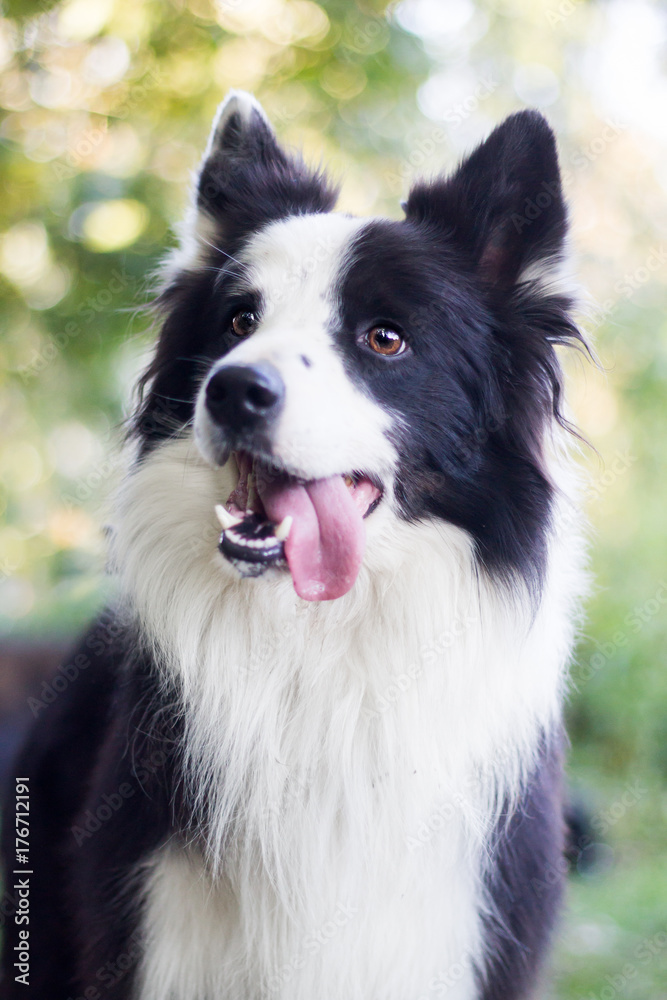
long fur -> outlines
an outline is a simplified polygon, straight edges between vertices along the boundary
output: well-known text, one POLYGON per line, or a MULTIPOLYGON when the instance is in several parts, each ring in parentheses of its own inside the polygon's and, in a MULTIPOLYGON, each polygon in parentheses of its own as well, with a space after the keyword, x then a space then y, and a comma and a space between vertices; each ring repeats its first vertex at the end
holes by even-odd
MULTIPOLYGON (((561 267, 566 224, 553 137, 544 120, 529 111, 509 119, 450 178, 414 187, 401 224, 332 215, 332 186, 279 147, 262 111, 248 95, 235 94, 221 107, 206 151, 184 242, 165 269, 159 305, 162 329, 131 432, 137 452, 115 503, 111 561, 118 583, 116 604, 81 643, 90 668, 40 719, 16 767, 34 783, 37 840, 34 987, 55 1000, 98 988, 105 1000, 388 1000, 517 1000, 535 995, 557 911, 563 872, 562 705, 585 579, 584 550, 556 345, 581 342, 567 299, 545 276, 561 267), (278 371, 286 394, 279 420, 241 445, 304 481, 359 470, 384 488, 380 504, 365 518, 366 550, 356 584, 336 601, 304 602, 284 569, 246 581, 220 556, 215 508, 235 490, 239 470, 207 402, 207 382, 228 365, 269 363, 278 371), (406 360, 383 361, 364 348, 363 330, 389 319, 407 334, 406 360), (228 330, 239 303, 259 316, 257 331, 239 343, 228 330), (526 202, 545 192, 538 215, 521 215, 526 202), (48 943, 57 925, 58 951, 48 943)), ((10 960, 17 927, 9 921, 2 997, 19 997, 10 960)), ((11 830, 4 843, 11 869, 11 830)))
POLYGON ((457 987, 461 997, 472 996, 475 961, 482 962, 481 917, 493 903, 485 897, 483 878, 491 839, 503 806, 517 800, 537 765, 542 737, 557 738, 566 659, 572 644, 572 605, 579 583, 570 545, 554 546, 539 613, 499 592, 477 573, 468 538, 459 529, 392 524, 381 531, 353 593, 332 603, 304 609, 286 578, 241 589, 231 577, 222 584, 209 541, 217 535, 211 509, 226 487, 223 475, 199 459, 188 441, 165 446, 133 478, 124 497, 121 558, 144 633, 155 641, 154 658, 183 685, 187 772, 194 797, 209 817, 205 845, 190 859, 167 852, 154 871, 148 920, 156 948, 146 967, 145 1000, 167 995, 167 984, 176 975, 176 997, 221 996, 236 982, 239 997, 259 995, 271 986, 274 996, 301 1000, 316 994, 317 983, 336 982, 334 996, 419 996, 437 972, 463 960, 467 973, 457 987), (356 914, 303 968, 281 978, 280 970, 302 951, 309 934, 326 923, 343 903, 356 914), (218 936, 213 970, 182 938, 183 926, 204 934, 218 936), (217 917, 197 914, 202 891, 217 917), (391 968, 390 983, 375 978, 391 968), (159 540, 170 540, 168 555, 159 540))

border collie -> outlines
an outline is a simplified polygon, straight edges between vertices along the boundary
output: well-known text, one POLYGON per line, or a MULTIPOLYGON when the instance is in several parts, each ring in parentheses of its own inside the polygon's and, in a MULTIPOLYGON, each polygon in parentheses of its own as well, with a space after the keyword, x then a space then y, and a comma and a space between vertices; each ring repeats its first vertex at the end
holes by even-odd
MULTIPOLYGON (((557 345, 582 343, 561 283, 567 223, 554 138, 542 116, 527 110, 507 118, 453 173, 413 186, 400 221, 335 214, 335 188, 280 144, 254 98, 234 91, 217 112, 180 245, 165 265, 157 306, 162 327, 132 425, 133 460, 115 503, 111 556, 118 596, 73 654, 58 698, 41 712, 14 771, 30 794, 30 923, 20 921, 22 900, 7 927, 2 997, 103 1000, 514 1000, 536 996, 561 893, 565 826, 562 791, 562 704, 585 572, 557 345), (29 979, 18 973, 29 954, 29 979)), ((7 892, 17 883, 13 789, 5 811, 7 892)))

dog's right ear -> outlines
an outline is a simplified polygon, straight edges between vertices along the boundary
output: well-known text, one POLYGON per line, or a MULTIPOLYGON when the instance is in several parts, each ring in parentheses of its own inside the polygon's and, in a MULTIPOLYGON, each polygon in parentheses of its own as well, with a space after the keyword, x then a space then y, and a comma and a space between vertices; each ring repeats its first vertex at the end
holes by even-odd
POLYGON ((492 131, 490 136, 469 155, 451 177, 416 183, 405 206, 407 218, 441 233, 444 244, 457 247, 488 286, 502 292, 511 292, 519 279, 530 273, 529 268, 546 278, 557 273, 564 256, 567 216, 561 185, 555 136, 541 113, 526 109, 510 116, 492 131))
POLYGON ((197 210, 217 222, 224 235, 233 236, 240 232, 254 229, 270 221, 291 215, 327 211, 333 207, 337 193, 322 174, 308 169, 298 155, 287 153, 279 144, 262 108, 253 96, 242 91, 232 91, 218 109, 203 159, 196 187, 197 210))

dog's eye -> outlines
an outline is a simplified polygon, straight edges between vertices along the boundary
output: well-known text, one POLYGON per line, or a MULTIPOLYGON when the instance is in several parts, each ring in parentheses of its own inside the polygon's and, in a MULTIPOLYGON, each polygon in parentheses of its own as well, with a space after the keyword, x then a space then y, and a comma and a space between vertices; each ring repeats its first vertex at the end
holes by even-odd
POLYGON ((368 331, 365 338, 367 344, 373 351, 384 356, 396 356, 403 353, 407 347, 406 343, 402 336, 395 330, 388 327, 381 326, 377 326, 368 331))
POLYGON ((238 337, 247 337, 253 332, 257 324, 257 318, 254 312, 247 310, 241 310, 233 316, 231 323, 231 328, 233 333, 238 337))

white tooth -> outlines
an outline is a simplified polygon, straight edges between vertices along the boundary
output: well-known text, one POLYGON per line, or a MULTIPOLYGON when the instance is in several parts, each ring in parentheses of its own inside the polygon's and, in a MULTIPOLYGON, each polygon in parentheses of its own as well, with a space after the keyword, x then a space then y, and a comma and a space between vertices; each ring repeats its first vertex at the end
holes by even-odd
POLYGON ((287 515, 281 522, 275 530, 274 532, 275 538, 279 541, 285 541, 289 534, 293 521, 293 516, 287 515))
POLYGON ((240 519, 233 516, 223 505, 215 505, 215 511, 216 515, 223 529, 224 530, 228 530, 240 521, 240 519))

